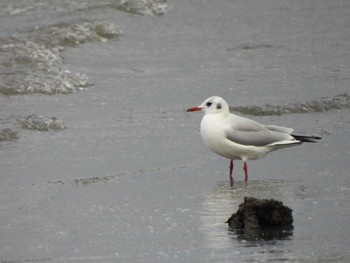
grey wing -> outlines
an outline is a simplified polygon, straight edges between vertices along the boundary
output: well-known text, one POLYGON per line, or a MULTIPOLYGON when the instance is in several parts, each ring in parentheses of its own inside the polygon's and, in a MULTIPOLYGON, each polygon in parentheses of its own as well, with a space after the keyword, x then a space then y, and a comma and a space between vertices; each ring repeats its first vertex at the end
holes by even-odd
POLYGON ((278 126, 272 125, 265 125, 263 126, 272 131, 276 131, 284 133, 291 134, 293 133, 294 129, 285 127, 278 126))
MULTIPOLYGON (((226 132, 227 139, 235 143, 244 145, 261 146, 265 146, 269 144, 281 141, 293 139, 289 134, 282 132, 276 128, 270 129, 266 126, 260 124, 254 121, 235 115, 231 115, 229 121, 230 125, 227 127, 226 132)), ((272 127, 277 127, 276 125, 272 127)))

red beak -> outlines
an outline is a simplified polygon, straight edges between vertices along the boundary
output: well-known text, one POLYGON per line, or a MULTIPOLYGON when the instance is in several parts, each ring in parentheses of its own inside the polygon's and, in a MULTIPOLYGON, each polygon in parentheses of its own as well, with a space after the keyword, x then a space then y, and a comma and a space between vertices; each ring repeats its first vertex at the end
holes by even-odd
POLYGON ((192 107, 188 109, 187 108, 187 112, 201 111, 203 109, 199 107, 192 107))

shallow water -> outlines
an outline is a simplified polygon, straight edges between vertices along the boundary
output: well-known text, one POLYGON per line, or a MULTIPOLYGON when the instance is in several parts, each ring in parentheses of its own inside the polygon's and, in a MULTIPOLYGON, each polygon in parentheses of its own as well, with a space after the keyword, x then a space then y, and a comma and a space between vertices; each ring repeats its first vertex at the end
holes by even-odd
POLYGON ((304 262, 346 262, 350 261, 349 242, 349 133, 350 122, 349 105, 349 6, 343 1, 310 1, 303 3, 287 1, 219 1, 110 1, 10 1, 0 3, 0 95, 0 234, 0 262, 304 262), (318 144, 307 144, 273 153, 264 159, 248 162, 250 178, 247 187, 242 181, 241 161, 235 162, 235 182, 231 188, 228 179, 228 161, 210 152, 202 143, 199 132, 200 115, 186 113, 185 109, 212 95, 222 95, 236 111, 260 122, 293 127, 300 133, 318 134, 324 137, 318 144), (244 196, 278 199, 293 209, 294 230, 287 236, 255 240, 229 229, 225 222, 243 200, 244 196))

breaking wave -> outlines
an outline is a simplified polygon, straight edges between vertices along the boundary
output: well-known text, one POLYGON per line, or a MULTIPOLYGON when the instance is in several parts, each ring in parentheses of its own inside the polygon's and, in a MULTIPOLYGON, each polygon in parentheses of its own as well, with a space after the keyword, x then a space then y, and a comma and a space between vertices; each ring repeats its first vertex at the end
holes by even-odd
POLYGON ((15 141, 19 139, 21 131, 27 130, 32 131, 48 132, 49 131, 58 131, 66 129, 66 127, 62 119, 55 117, 48 117, 32 114, 27 116, 21 117, 23 116, 11 116, 5 119, 0 120, 0 142, 11 141, 15 141))
POLYGON ((26 117, 18 119, 18 122, 21 126, 24 129, 36 131, 43 131, 58 130, 62 130, 66 128, 62 120, 56 117, 48 117, 38 116, 34 114, 33 114, 26 117))
POLYGON ((34 42, 22 41, 18 39, 12 39, 11 43, 3 43, 0 47, 0 55, 2 63, 2 69, 0 81, 0 94, 9 95, 36 93, 48 94, 63 93, 67 94, 87 87, 91 85, 86 75, 78 73, 74 73, 68 70, 63 69, 63 63, 61 58, 57 49, 49 49, 34 42))
POLYGON ((291 114, 300 113, 309 113, 322 112, 331 110, 342 109, 346 109, 350 108, 350 96, 346 93, 335 96, 336 97, 331 98, 323 98, 303 103, 292 103, 284 105, 270 105, 268 104, 264 106, 246 106, 230 107, 231 112, 239 112, 243 114, 250 115, 264 116, 273 115, 291 114))
POLYGON ((9 128, 5 128, 0 130, 0 142, 9 141, 14 141, 20 138, 17 131, 13 129, 9 128))
POLYGON ((97 41, 104 42, 110 39, 120 36, 121 32, 118 26, 114 24, 108 23, 104 21, 79 21, 71 23, 63 22, 55 24, 45 27, 36 27, 30 30, 24 32, 27 39, 31 39, 36 42, 48 48, 55 48, 60 50, 65 47, 74 47, 80 44, 88 42, 95 42, 97 41), (32 37, 34 34, 34 38, 32 37))
POLYGON ((117 1, 115 4, 111 5, 118 10, 136 14, 143 15, 157 16, 166 14, 171 9, 169 5, 167 5, 165 0, 119 0, 121 1, 117 1))
MULTIPOLYGON (((39 93, 44 94, 69 94, 86 88, 93 85, 85 74, 72 72, 64 68, 61 52, 65 47, 74 47, 83 43, 99 41, 104 42, 121 35, 121 31, 117 25, 103 21, 93 21, 79 20, 58 23, 46 26, 38 26, 19 32, 19 36, 0 39, 0 95, 13 95, 39 93)), ((0 15, 13 16, 33 16, 36 12, 41 14, 45 12, 48 16, 52 13, 60 13, 65 14, 69 12, 92 12, 99 9, 114 10, 148 16, 157 16, 165 14, 170 10, 170 6, 166 4, 166 0, 111 0, 97 1, 89 0, 78 2, 65 0, 59 1, 29 0, 19 4, 10 2, 0 3, 0 15)))
POLYGON ((0 14, 13 16, 16 15, 30 14, 36 11, 40 12, 44 11, 48 13, 51 12, 65 13, 68 11, 72 12, 77 11, 87 11, 105 8, 109 8, 124 12, 148 16, 157 16, 166 14, 171 8, 166 2, 166 0, 103 0, 99 1, 91 0, 80 1, 62 0, 58 1, 36 0, 26 0, 19 4, 17 3, 0 3, 0 14))
POLYGON ((23 32, 26 40, 22 40, 21 38, 11 37, 7 39, 0 39, 0 94, 7 95, 28 94, 33 93, 52 94, 61 93, 66 94, 87 88, 92 85, 85 74, 72 72, 64 68, 63 60, 60 53, 66 47, 73 47, 83 43, 95 41, 105 41, 118 36, 122 33, 116 25, 103 22, 79 21, 75 23, 60 23, 44 27, 39 27, 23 32))

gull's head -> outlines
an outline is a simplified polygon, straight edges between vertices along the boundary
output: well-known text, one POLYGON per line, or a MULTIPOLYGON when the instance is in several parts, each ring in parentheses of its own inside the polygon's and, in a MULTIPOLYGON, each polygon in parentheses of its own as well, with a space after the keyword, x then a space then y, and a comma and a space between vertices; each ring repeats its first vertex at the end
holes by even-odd
POLYGON ((228 114, 229 112, 229 107, 225 100, 220 97, 216 96, 214 96, 205 100, 201 105, 187 109, 187 112, 199 111, 203 111, 206 114, 228 114))

